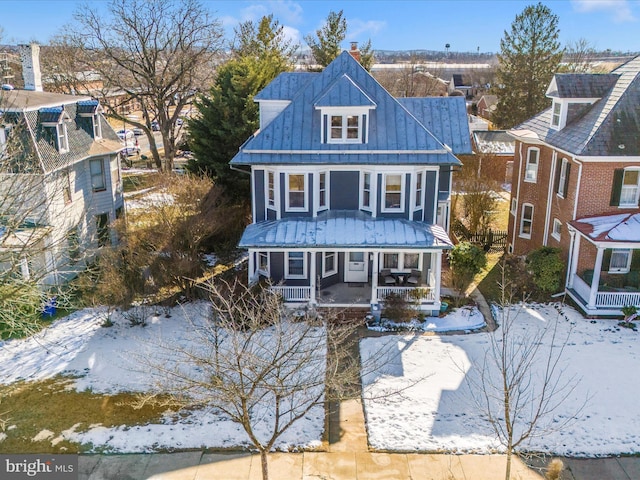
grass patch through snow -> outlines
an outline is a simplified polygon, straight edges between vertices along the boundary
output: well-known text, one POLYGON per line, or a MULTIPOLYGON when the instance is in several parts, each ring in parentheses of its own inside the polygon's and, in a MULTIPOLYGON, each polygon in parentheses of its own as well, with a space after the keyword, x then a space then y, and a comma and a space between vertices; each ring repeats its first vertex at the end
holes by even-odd
POLYGON ((114 395, 97 395, 88 391, 76 392, 73 378, 59 376, 45 381, 14 384, 0 391, 0 439, 6 434, 5 440, 0 440, 0 454, 21 453, 80 453, 87 450, 92 446, 84 446, 62 439, 62 432, 75 427, 75 431, 85 431, 98 424, 107 427, 123 425, 134 426, 160 421, 162 414, 166 409, 146 405, 140 409, 133 408, 136 398, 135 394, 125 393, 114 395))

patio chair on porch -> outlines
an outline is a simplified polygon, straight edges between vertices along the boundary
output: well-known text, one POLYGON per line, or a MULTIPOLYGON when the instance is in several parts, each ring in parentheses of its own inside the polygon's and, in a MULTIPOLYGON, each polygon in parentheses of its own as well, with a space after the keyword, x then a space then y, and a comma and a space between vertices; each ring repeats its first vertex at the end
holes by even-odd
POLYGON ((420 270, 412 269, 410 275, 407 277, 406 282, 407 284, 416 286, 421 283, 421 272, 420 270))
POLYGON ((391 274, 391 270, 389 269, 382 269, 380 272, 381 282, 385 285, 395 285, 396 283, 396 278, 391 274))

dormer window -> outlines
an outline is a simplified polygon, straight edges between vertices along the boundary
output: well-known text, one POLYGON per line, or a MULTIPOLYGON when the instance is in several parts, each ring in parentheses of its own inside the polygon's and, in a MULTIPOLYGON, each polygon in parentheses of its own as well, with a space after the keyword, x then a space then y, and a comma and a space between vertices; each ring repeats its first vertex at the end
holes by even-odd
POLYGON ((90 100, 86 101, 80 101, 77 105, 77 110, 78 116, 86 118, 91 118, 92 124, 92 132, 94 140, 102 138, 102 127, 101 118, 102 108, 97 100, 90 100))
POLYGON ((53 107, 51 108, 43 108, 39 110, 39 120, 43 127, 54 130, 55 136, 55 142, 59 153, 65 153, 69 151, 69 146, 67 126, 66 124, 72 120, 62 107, 53 107))
POLYGON ((552 126, 557 127, 561 126, 560 125, 561 117, 561 113, 562 107, 561 103, 557 102, 554 101, 553 105, 552 118, 551 122, 552 126))
POLYGON ((331 115, 331 122, 329 143, 346 143, 350 142, 359 143, 361 142, 360 116, 356 115, 331 115))

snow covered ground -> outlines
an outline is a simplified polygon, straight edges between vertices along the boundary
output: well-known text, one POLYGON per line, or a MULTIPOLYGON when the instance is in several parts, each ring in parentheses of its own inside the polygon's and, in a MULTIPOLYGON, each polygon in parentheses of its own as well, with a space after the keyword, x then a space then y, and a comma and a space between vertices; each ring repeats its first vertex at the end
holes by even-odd
POLYGON ((369 326, 370 330, 383 332, 394 331, 437 332, 466 331, 471 331, 480 329, 486 326, 484 318, 478 307, 464 307, 458 308, 452 311, 445 316, 439 317, 426 317, 422 323, 414 320, 409 323, 399 323, 384 319, 381 323, 369 326))
MULTIPOLYGON (((78 376, 74 386, 79 392, 88 389, 95 393, 142 392, 150 389, 151 376, 140 360, 141 356, 153 357, 156 345, 167 342, 188 347, 193 340, 193 325, 206 316, 204 303, 191 303, 173 309, 169 319, 163 314, 151 317, 147 327, 131 327, 120 314, 113 314, 114 327, 101 328, 104 318, 100 310, 86 309, 59 320, 31 338, 0 343, 0 383, 7 384, 20 380, 43 380, 59 374, 78 376)), ((174 412, 167 412, 162 423, 134 427, 124 426, 109 428, 98 425, 77 425, 61 434, 63 438, 82 443, 91 443, 95 449, 107 449, 120 452, 146 452, 160 449, 213 448, 234 447, 248 445, 248 438, 245 432, 228 418, 212 409, 190 411, 177 416, 174 412)), ((281 450, 319 447, 325 419, 324 408, 318 405, 304 418, 295 423, 280 439, 276 447, 281 450)), ((273 417, 273 412, 267 412, 265 418, 273 417)))
MULTIPOLYGON (((376 357, 378 351, 391 348, 399 354, 380 371, 363 375, 365 411, 370 444, 376 449, 414 451, 445 451, 487 453, 500 448, 489 426, 474 401, 471 387, 478 378, 480 364, 489 345, 488 334, 436 336, 394 335, 361 340, 360 351, 364 362, 376 357), (391 391, 402 391, 397 395, 380 395, 391 391)), ((617 326, 617 321, 607 320, 589 321, 567 306, 533 305, 526 308, 518 315, 514 329, 518 334, 532 332, 549 324, 551 320, 559 318, 559 339, 569 332, 569 339, 563 356, 564 378, 575 376, 576 388, 566 398, 555 413, 555 420, 560 421, 575 415, 575 420, 563 429, 534 439, 522 448, 572 456, 596 456, 624 453, 640 452, 640 417, 637 413, 640 390, 637 373, 640 368, 640 333, 617 326)))

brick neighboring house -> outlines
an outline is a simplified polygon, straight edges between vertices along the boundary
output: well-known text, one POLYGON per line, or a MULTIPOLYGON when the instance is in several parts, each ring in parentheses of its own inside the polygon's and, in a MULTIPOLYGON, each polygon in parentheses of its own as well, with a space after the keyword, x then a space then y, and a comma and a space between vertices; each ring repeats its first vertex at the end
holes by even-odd
POLYGON ((544 245, 561 248, 566 267, 565 289, 587 315, 620 315, 622 306, 631 305, 640 306, 640 211, 638 204, 640 189, 640 57, 636 57, 608 74, 556 74, 547 90, 547 95, 553 102, 551 107, 510 131, 516 139, 515 156, 509 225, 510 252, 521 255, 544 245))

